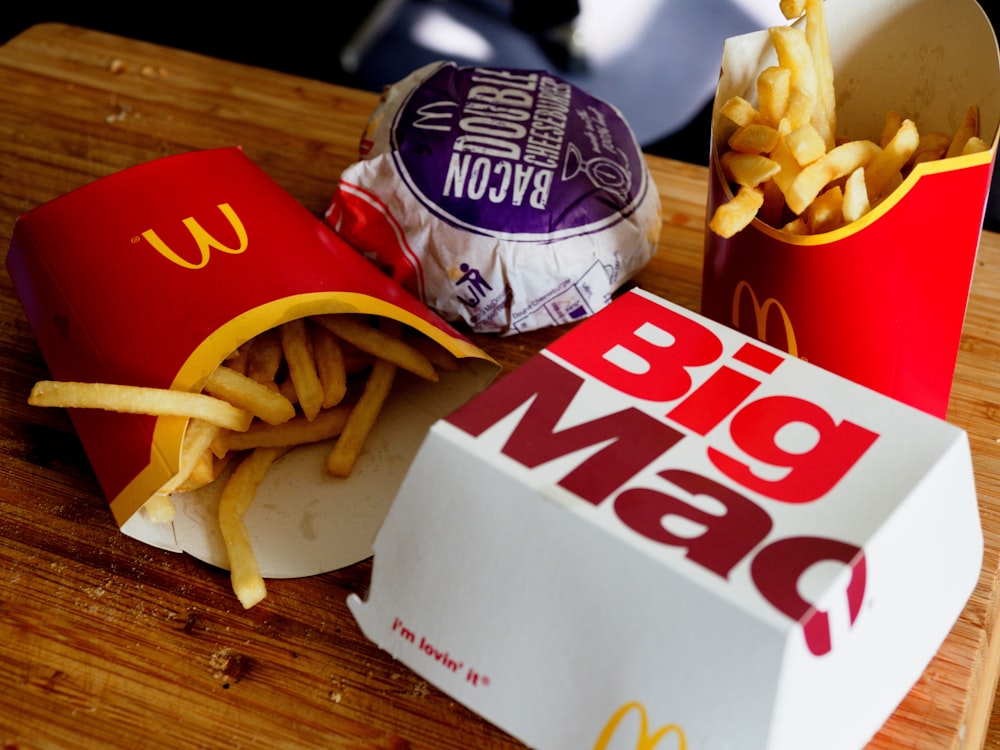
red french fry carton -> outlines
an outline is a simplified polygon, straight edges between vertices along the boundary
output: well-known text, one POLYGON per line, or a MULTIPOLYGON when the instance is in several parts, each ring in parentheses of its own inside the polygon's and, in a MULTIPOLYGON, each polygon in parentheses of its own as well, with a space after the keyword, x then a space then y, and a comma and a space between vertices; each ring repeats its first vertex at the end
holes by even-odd
MULTIPOLYGON (((326 476, 323 445, 294 450, 273 467, 246 518, 263 576, 305 575, 336 568, 369 556, 373 534, 424 431, 436 415, 447 412, 486 384, 498 370, 489 358, 350 247, 247 158, 240 148, 222 148, 157 159, 103 178, 25 213, 16 221, 6 265, 53 379, 139 385, 199 392, 207 376, 234 351, 261 332, 292 319, 325 312, 359 312, 395 318, 423 332, 463 359, 468 366, 434 384, 401 382, 354 474, 345 481, 326 476)), ((72 421, 117 522, 126 533, 159 546, 186 551, 223 568, 228 563, 213 517, 219 487, 174 495, 177 511, 174 523, 153 524, 139 508, 177 472, 186 418, 132 415, 93 409, 70 409, 72 421)))
POLYGON ((371 587, 364 598, 353 594, 347 601, 366 636, 428 681, 535 749, 558 750, 629 748, 737 748, 744 750, 856 750, 866 744, 911 689, 955 623, 979 579, 984 547, 967 433, 954 426, 643 291, 633 289, 431 427, 376 538, 371 587))
MULTIPOLYGON (((988 19, 974 0, 908 0, 883 4, 843 0, 826 5, 837 102, 837 137, 879 141, 885 115, 892 109, 915 122, 920 132, 953 134, 970 105, 979 106, 981 138, 991 146, 987 151, 919 164, 890 196, 861 219, 839 229, 810 236, 795 236, 756 220, 728 240, 706 230, 701 313, 809 361, 940 417, 946 413, 996 150, 1000 115, 1000 70, 996 39, 988 19)), ((734 94, 756 103, 756 77, 763 68, 776 63, 766 30, 726 40, 714 118, 708 215, 734 195, 722 174, 720 150, 736 127, 717 111, 734 94)))

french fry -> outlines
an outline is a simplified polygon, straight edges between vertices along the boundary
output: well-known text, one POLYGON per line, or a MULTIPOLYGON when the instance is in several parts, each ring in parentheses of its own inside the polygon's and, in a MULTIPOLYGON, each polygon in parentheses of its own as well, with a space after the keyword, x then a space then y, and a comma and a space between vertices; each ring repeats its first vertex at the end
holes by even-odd
POLYGON ((248 357, 248 347, 244 346, 237 349, 228 356, 225 361, 225 365, 238 372, 245 373, 247 369, 248 357))
POLYGON ((842 188, 838 185, 834 185, 820 194, 809 206, 805 214, 805 220, 810 233, 815 234, 833 230, 840 226, 843 220, 843 203, 844 197, 842 188))
POLYGON ((984 152, 989 150, 990 146, 981 138, 977 136, 971 136, 962 149, 961 155, 984 152))
POLYGON ((428 381, 437 382, 439 377, 433 366, 425 356, 401 339, 371 326, 363 317, 351 314, 329 314, 312 317, 312 320, 330 330, 338 336, 363 351, 389 361, 406 370, 428 381))
POLYGON ((784 196, 775 180, 771 179, 763 183, 760 187, 763 197, 763 204, 757 215, 761 220, 771 226, 780 226, 781 220, 784 213, 784 196))
POLYGON ((193 464, 183 479, 173 487, 171 495, 176 492, 189 492, 211 484, 218 476, 216 463, 218 459, 209 451, 196 456, 193 464))
POLYGON ((826 153, 823 157, 802 170, 785 193, 785 198, 790 209, 796 214, 801 215, 811 203, 827 185, 835 180, 848 175, 859 167, 864 167, 881 151, 873 141, 858 140, 845 143, 826 153))
POLYGON ((216 368, 205 381, 203 388, 204 392, 226 401, 250 413, 254 416, 270 424, 281 424, 295 416, 295 406, 278 391, 246 375, 242 374, 224 365, 216 368))
POLYGON ((247 345, 248 350, 247 361, 247 376, 274 389, 277 375, 283 361, 284 355, 281 345, 280 335, 277 329, 272 328, 260 333, 247 345))
POLYGON ((946 153, 946 158, 954 157, 961 154, 968 140, 979 135, 979 112, 978 107, 973 105, 968 107, 964 116, 954 134, 952 140, 946 153))
POLYGON ((235 453, 228 453, 222 456, 217 456, 211 451, 206 451, 199 456, 186 480, 176 488, 176 492, 189 492, 209 485, 215 481, 234 457, 235 453))
POLYGON ((306 320, 302 318, 283 323, 279 329, 281 343, 287 364, 290 378, 295 390, 299 405, 308 419, 314 419, 322 407, 324 398, 323 387, 316 367, 312 342, 306 327, 306 320))
POLYGON ((164 492, 161 490, 152 495, 142 506, 142 510, 153 523, 162 524, 174 522, 175 514, 175 507, 170 493, 164 492))
POLYGON ((752 221, 763 204, 764 197, 762 190, 742 186, 734 197, 716 210, 710 222, 710 229, 722 237, 727 238, 732 236, 745 227, 752 221))
POLYGON ((754 123, 760 121, 760 114, 756 108, 748 101, 742 97, 734 96, 724 102, 720 109, 720 114, 726 117, 738 126, 743 127, 754 123))
POLYGON ((915 152, 919 143, 919 135, 916 125, 910 119, 905 119, 883 148, 870 162, 865 168, 865 175, 867 191, 870 201, 877 203, 896 183, 896 178, 915 152))
MULTIPOLYGON (((205 454, 210 451, 211 445, 222 431, 219 426, 200 419, 191 419, 186 426, 180 454, 178 472, 156 493, 170 499, 170 494, 186 483, 199 466, 199 462, 204 460, 205 454)), ((169 519, 164 519, 167 503, 161 500, 150 507, 148 502, 144 507, 154 521, 172 520, 172 512, 169 519)))
POLYGON ((236 468, 224 486, 219 502, 218 517, 219 525, 230 567, 231 581, 234 592, 244 608, 248 609, 260 602, 266 595, 266 585, 260 573, 259 567, 243 517, 250 506, 260 484, 273 463, 287 449, 281 448, 259 448, 250 453, 236 468))
POLYGON ((828 148, 823 136, 812 123, 807 123, 785 135, 784 140, 796 162, 800 167, 805 167, 819 159, 826 153, 828 148))
POLYGON ((296 405, 299 403, 299 398, 295 388, 295 386, 291 378, 287 378, 276 385, 280 393, 292 403, 296 405))
POLYGON ((228 452, 228 437, 232 434, 240 434, 227 430, 220 429, 215 436, 210 444, 209 449, 216 458, 223 458, 228 452))
POLYGON ((884 149, 889 142, 896 133, 903 122, 903 118, 901 114, 894 110, 889 110, 886 114, 883 122, 883 126, 878 144, 884 149))
POLYGON ((739 128, 728 140, 729 147, 735 152, 757 155, 770 153, 776 145, 779 135, 777 128, 761 123, 752 123, 739 128))
POLYGON ((357 374, 371 367, 376 357, 368 353, 352 348, 352 351, 345 351, 345 369, 349 375, 357 374))
POLYGON ((316 368, 322 385, 323 395, 323 408, 327 409, 340 403, 347 391, 347 373, 344 352, 338 337, 330 330, 320 325, 311 327, 316 368))
POLYGON ((230 434, 228 440, 229 451, 241 451, 264 447, 276 447, 302 445, 332 439, 340 435, 353 408, 351 404, 342 403, 334 407, 322 410, 312 421, 301 415, 279 425, 270 425, 255 421, 247 431, 230 434))
POLYGON ((816 107, 818 94, 818 83, 814 60, 805 32, 801 28, 792 26, 769 28, 770 39, 777 55, 779 64, 790 71, 790 89, 789 100, 786 116, 793 130, 811 121, 816 107))
POLYGON ((945 133, 938 132, 922 133, 917 148, 912 157, 910 163, 906 166, 911 167, 923 162, 936 160, 944 157, 951 142, 951 136, 945 133))
POLYGON ((783 196, 787 192, 802 169, 787 143, 783 136, 769 157, 779 164, 780 170, 773 178, 773 182, 776 184, 783 196))
POLYGON ((790 221, 781 228, 788 234, 804 236, 809 234, 809 227, 804 217, 797 217, 790 221))
POLYGON ((859 167, 850 174, 845 182, 844 188, 842 212, 845 223, 849 223, 858 220, 870 210, 870 201, 868 195, 865 177, 865 171, 863 167, 859 167))
POLYGON ((124 413, 199 418, 228 429, 242 431, 248 428, 252 417, 249 413, 222 400, 205 394, 150 387, 100 383, 86 383, 67 381, 39 381, 33 386, 27 403, 37 406, 73 408, 91 408, 124 413))
POLYGON ((338 477, 346 477, 351 474, 372 428, 386 400, 396 374, 397 366, 388 360, 377 359, 373 365, 360 398, 352 410, 342 431, 328 457, 327 468, 330 475, 338 477))
POLYGON ((728 181, 747 187, 755 187, 765 182, 774 176, 781 168, 777 162, 764 156, 733 151, 725 153, 721 160, 721 164, 728 181))
POLYGON ((789 69, 779 66, 769 66, 760 73, 757 80, 757 86, 759 117, 762 122, 776 128, 785 116, 789 102, 791 74, 789 69))
POLYGON ((805 8, 805 0, 780 0, 779 7, 785 18, 789 20, 793 20, 801 16, 805 8))
POLYGON ((806 21, 805 35, 813 59, 816 82, 816 102, 811 121, 817 131, 822 137, 828 150, 835 148, 836 118, 836 104, 832 58, 829 45, 827 22, 826 23, 824 0, 806 0, 804 10, 806 21))

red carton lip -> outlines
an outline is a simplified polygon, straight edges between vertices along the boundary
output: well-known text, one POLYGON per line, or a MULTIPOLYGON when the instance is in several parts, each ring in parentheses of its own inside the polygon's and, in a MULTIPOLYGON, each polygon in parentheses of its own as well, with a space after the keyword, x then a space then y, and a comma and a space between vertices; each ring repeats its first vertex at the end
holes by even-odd
MULTIPOLYGON (((363 312, 391 316, 418 328, 459 355, 486 358, 484 354, 356 252, 235 147, 187 153, 155 160, 103 178, 21 215, 14 227, 7 267, 53 379, 133 384, 197 391, 210 372, 231 352, 260 332, 288 320, 322 312, 363 312)), ((153 492, 175 473, 186 420, 129 415, 93 410, 70 410, 73 423, 120 526, 130 518, 153 492)))

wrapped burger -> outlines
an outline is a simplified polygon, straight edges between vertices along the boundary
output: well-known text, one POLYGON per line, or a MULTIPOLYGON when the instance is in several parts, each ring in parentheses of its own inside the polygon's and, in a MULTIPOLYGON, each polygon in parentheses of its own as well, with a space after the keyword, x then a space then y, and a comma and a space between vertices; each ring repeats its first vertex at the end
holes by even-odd
POLYGON ((449 321, 464 320, 474 331, 510 334, 570 322, 592 314, 610 302, 612 294, 641 269, 655 252, 661 225, 659 198, 630 127, 615 107, 544 71, 462 67, 442 62, 424 66, 386 90, 362 137, 359 161, 344 170, 326 214, 327 221, 346 240, 449 321))

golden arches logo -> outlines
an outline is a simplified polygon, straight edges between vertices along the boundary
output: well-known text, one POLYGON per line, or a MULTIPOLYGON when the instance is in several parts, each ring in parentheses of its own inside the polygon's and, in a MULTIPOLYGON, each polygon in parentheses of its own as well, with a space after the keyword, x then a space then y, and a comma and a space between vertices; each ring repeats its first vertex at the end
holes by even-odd
POLYGON ((414 121, 413 128, 446 132, 451 131, 451 123, 457 103, 443 101, 422 106, 417 110, 418 118, 414 121))
POLYGON ((208 263, 211 251, 215 249, 228 254, 240 254, 246 251, 248 243, 248 237, 245 229, 237 214, 227 202, 216 205, 235 232, 239 242, 238 247, 230 247, 220 242, 203 228, 194 217, 185 218, 182 222, 194 240, 200 254, 197 262, 188 261, 173 250, 151 229, 142 232, 141 236, 160 254, 175 264, 188 269, 201 269, 208 263))
POLYGON ((607 750, 621 723, 630 712, 637 712, 639 719, 639 727, 635 750, 658 750, 659 742, 670 735, 674 735, 677 740, 676 750, 686 750, 686 739, 683 731, 679 725, 673 724, 664 725, 651 734, 649 728, 648 716, 644 706, 636 701, 623 704, 608 721, 598 738, 593 750, 607 750))
POLYGON ((787 347, 786 351, 793 356, 798 356, 797 343, 792 323, 785 308, 780 301, 772 297, 760 302, 755 292, 748 282, 744 280, 738 283, 734 292, 732 310, 732 324, 735 328, 740 329, 740 316, 741 302, 744 291, 748 294, 753 307, 756 330, 756 337, 767 344, 767 322, 772 309, 776 310, 782 321, 786 338, 787 347))

